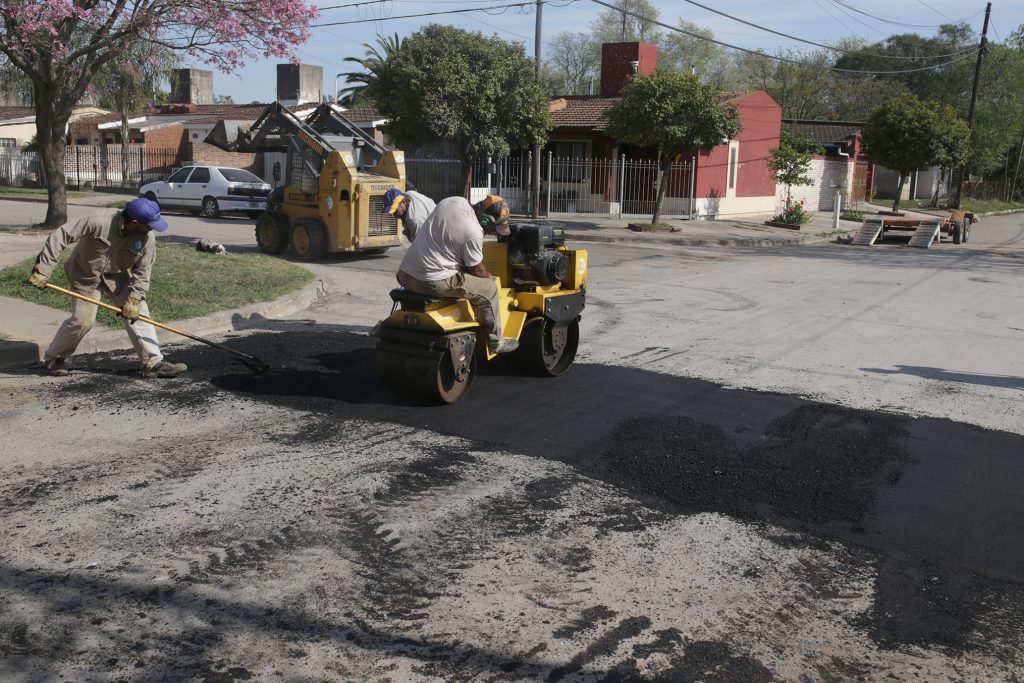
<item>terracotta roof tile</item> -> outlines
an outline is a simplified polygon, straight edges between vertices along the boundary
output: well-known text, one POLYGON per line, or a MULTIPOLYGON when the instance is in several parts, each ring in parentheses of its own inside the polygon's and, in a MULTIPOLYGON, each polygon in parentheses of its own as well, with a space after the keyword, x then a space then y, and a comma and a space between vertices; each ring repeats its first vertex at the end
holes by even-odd
MULTIPOLYGON (((561 96, 552 99, 549 105, 549 110, 556 128, 584 128, 602 131, 608 128, 604 113, 619 101, 622 97, 608 97, 585 95, 583 96, 561 96)), ((753 93, 750 92, 721 92, 720 97, 722 102, 735 102, 753 93)))
POLYGON ((844 142, 864 129, 865 124, 861 122, 855 122, 782 119, 782 129, 792 135, 806 137, 820 145, 832 145, 844 142))
POLYGON ((355 105, 342 113, 345 117, 354 122, 364 122, 381 120, 383 118, 373 105, 355 105))
POLYGON ((7 121, 36 116, 34 107, 18 106, 0 106, 0 121, 7 121))

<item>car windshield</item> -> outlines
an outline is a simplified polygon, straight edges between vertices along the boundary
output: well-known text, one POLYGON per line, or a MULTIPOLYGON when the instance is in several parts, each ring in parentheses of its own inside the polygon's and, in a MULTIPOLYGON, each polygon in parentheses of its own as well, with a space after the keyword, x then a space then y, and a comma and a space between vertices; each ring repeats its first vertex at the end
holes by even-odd
POLYGON ((263 183, 261 179, 255 175, 247 171, 241 169, 225 168, 219 168, 218 170, 225 179, 229 182, 263 183))

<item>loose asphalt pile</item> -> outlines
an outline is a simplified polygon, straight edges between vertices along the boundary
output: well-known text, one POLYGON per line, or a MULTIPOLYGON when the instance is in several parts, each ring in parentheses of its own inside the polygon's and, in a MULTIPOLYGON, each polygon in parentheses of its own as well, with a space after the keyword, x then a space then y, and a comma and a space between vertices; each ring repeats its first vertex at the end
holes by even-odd
MULTIPOLYGON (((207 346, 172 348, 168 359, 189 363, 188 375, 160 383, 139 380, 126 353, 75 358, 79 370, 43 400, 45 408, 82 422, 81 443, 97 440, 95 462, 38 472, 13 467, 0 494, 8 520, 29 526, 8 533, 8 549, 55 542, 46 529, 77 528, 96 505, 115 505, 94 522, 114 535, 100 543, 115 566, 102 579, 84 570, 52 571, 64 555, 4 555, 6 586, 0 593, 16 610, 0 621, 0 647, 9 666, 131 679, 159 665, 172 679, 219 680, 334 678, 349 680, 745 681, 878 679, 888 675, 898 680, 1009 679, 1024 672, 1024 496, 1024 437, 951 422, 853 410, 780 395, 736 390, 630 368, 580 364, 560 379, 524 377, 511 362, 482 370, 466 399, 453 406, 422 406, 376 384, 372 340, 358 335, 300 330, 239 336, 225 342, 271 363, 272 371, 255 375, 207 346), (106 440, 102 424, 144 424, 144 435, 106 440), (55 635, 40 646, 38 623, 57 624, 68 648, 55 635), (106 624, 137 630, 143 638, 98 633, 106 624), (149 571, 137 556, 148 553, 168 567, 149 571), (42 617, 38 605, 54 594, 62 600, 42 617), (24 520, 43 511, 49 519, 38 528, 24 520), (153 619, 128 627, 136 608, 153 619), (70 487, 89 498, 65 500, 70 487)), ((82 529, 65 546, 93 537, 82 529)))

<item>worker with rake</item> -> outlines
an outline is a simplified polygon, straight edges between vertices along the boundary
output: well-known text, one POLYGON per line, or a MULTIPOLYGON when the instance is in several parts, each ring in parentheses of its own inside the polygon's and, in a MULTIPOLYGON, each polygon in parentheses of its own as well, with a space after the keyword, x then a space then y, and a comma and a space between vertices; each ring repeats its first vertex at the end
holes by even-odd
MULTIPOLYGON (((155 231, 162 232, 168 228, 157 203, 144 198, 129 201, 124 210, 109 210, 84 217, 73 224, 65 224, 51 233, 38 256, 27 284, 44 289, 64 249, 74 243, 74 248, 64 267, 73 292, 95 299, 104 292, 119 309, 125 328, 142 365, 142 376, 149 378, 168 378, 177 376, 187 369, 186 364, 166 362, 162 355, 154 326, 138 318, 149 315, 146 299, 156 255, 155 231)), ((44 355, 44 366, 49 375, 62 376, 69 374, 68 359, 94 324, 97 312, 96 305, 75 298, 71 316, 63 322, 44 355)))

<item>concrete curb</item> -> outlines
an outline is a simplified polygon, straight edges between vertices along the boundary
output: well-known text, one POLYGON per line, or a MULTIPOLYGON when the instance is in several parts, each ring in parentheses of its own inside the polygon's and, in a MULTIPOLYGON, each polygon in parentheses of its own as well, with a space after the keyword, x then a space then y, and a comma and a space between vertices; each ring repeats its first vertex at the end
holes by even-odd
MULTIPOLYGON (((127 201, 136 198, 137 195, 111 195, 112 198, 98 199, 93 202, 86 201, 80 198, 69 198, 67 202, 68 205, 84 206, 96 208, 107 208, 105 203, 109 202, 123 200, 127 201)), ((6 196, 0 193, 0 200, 11 201, 16 201, 32 203, 47 204, 49 199, 23 196, 6 196)))
POLYGON ((663 244, 692 247, 715 246, 762 247, 772 247, 795 246, 833 241, 835 236, 824 237, 808 236, 794 239, 778 238, 724 238, 704 237, 698 238, 674 237, 651 237, 639 238, 627 236, 618 236, 584 233, 567 232, 564 234, 567 239, 584 242, 621 243, 642 245, 643 244, 663 244))
MULTIPOLYGON (((328 292, 324 279, 318 278, 311 283, 297 291, 272 301, 255 304, 239 309, 219 311, 203 317, 165 322, 167 324, 198 336, 208 336, 234 331, 233 319, 240 315, 244 318, 255 316, 270 318, 282 317, 305 309, 323 297, 328 292)), ((83 341, 76 353, 89 353, 110 351, 122 349, 131 349, 131 344, 123 329, 99 330, 94 328, 83 341)), ((0 366, 30 362, 41 359, 43 348, 38 342, 26 341, 0 342, 0 366)), ((172 333, 161 331, 162 345, 183 339, 172 333)))

